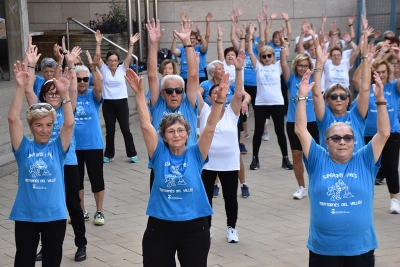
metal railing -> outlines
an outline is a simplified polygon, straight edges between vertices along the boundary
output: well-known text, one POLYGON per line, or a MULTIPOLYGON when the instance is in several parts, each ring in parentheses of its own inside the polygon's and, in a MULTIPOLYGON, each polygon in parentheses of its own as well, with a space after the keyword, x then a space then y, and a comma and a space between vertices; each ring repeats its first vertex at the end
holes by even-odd
MULTIPOLYGON (((69 21, 72 21, 83 28, 93 33, 95 33, 95 31, 90 28, 77 20, 73 18, 67 18, 66 23, 66 39, 67 50, 69 50, 69 45, 70 47, 69 40, 69 21)), ((105 37, 101 38, 114 46, 118 48, 126 53, 128 53, 128 51, 112 41, 105 37)), ((137 57, 133 53, 132 56, 136 61, 136 72, 139 73, 139 61, 137 57)))

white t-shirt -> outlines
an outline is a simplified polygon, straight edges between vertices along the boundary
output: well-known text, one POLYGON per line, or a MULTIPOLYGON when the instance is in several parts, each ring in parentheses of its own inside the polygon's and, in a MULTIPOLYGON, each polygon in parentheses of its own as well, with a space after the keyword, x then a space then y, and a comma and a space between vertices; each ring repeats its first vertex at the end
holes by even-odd
MULTIPOLYGON (((240 154, 238 142, 237 125, 239 116, 236 115, 233 111, 230 104, 225 109, 224 115, 217 124, 208 155, 209 160, 202 169, 220 171, 231 171, 240 169, 240 154)), ((207 103, 205 103, 201 111, 199 120, 200 124, 200 132, 202 132, 207 122, 211 109, 207 103)))
POLYGON ((281 66, 279 61, 274 64, 271 64, 267 66, 263 66, 257 59, 256 69, 255 67, 257 86, 257 92, 255 101, 255 105, 284 105, 284 102, 281 89, 281 80, 280 76, 282 71, 281 66))
POLYGON ((128 97, 127 93, 127 89, 124 76, 126 74, 126 70, 123 63, 117 67, 114 77, 112 74, 108 66, 104 63, 103 64, 100 70, 102 75, 103 75, 103 88, 102 95, 104 99, 123 99, 128 97))
MULTIPOLYGON (((303 45, 305 41, 306 42, 312 39, 312 38, 311 34, 310 36, 306 37, 303 38, 303 45)), ((295 39, 295 44, 297 44, 299 42, 300 36, 297 36, 295 39)), ((304 49, 304 53, 310 56, 308 49, 304 49)), ((315 35, 316 39, 318 36, 316 33, 315 35)))
POLYGON ((333 84, 338 84, 338 83, 346 86, 349 87, 349 73, 348 73, 352 66, 350 66, 349 59, 346 60, 342 59, 340 65, 338 66, 333 65, 331 60, 329 58, 325 63, 324 69, 325 79, 325 88, 327 88, 333 84))
MULTIPOLYGON (((225 73, 229 73, 229 82, 235 82, 236 70, 235 66, 233 65, 227 65, 226 61, 224 59, 223 64, 225 73)), ((244 81, 244 72, 242 69, 241 74, 242 72, 242 81, 244 81)))

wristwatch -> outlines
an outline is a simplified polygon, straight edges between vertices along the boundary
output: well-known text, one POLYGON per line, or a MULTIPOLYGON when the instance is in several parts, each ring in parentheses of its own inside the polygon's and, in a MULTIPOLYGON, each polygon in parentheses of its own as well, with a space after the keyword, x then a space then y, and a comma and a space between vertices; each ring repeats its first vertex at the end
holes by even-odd
POLYGON ((64 99, 63 101, 62 99, 62 104, 65 104, 72 101, 69 99, 64 99))

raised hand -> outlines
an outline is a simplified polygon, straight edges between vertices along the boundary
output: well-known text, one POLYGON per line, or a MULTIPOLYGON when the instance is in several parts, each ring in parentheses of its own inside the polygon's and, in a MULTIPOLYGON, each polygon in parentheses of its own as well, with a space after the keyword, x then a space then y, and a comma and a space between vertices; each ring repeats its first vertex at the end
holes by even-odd
POLYGON ((41 55, 42 54, 37 54, 38 48, 35 46, 30 46, 25 52, 27 60, 28 65, 33 66, 35 66, 37 63, 41 55))
POLYGON ((199 26, 197 24, 196 26, 196 30, 199 36, 203 35, 201 34, 201 30, 199 26))
POLYGON ((258 22, 260 25, 265 18, 266 18, 265 13, 261 12, 257 17, 258 22))
POLYGON ((211 12, 208 12, 205 19, 206 19, 206 23, 210 23, 213 16, 211 12))
POLYGON ((178 37, 182 42, 185 45, 189 45, 190 43, 190 36, 193 24, 194 23, 189 20, 188 21, 182 22, 181 23, 181 32, 179 33, 178 31, 174 30, 174 35, 178 37))
POLYGON ((352 40, 350 34, 348 32, 344 32, 342 35, 342 39, 348 43, 349 42, 352 40))
POLYGON ((245 54, 243 49, 241 50, 240 51, 238 55, 234 60, 235 69, 236 68, 242 68, 243 66, 243 65, 245 58, 245 54))
POLYGON ((309 27, 310 29, 309 24, 307 21, 307 20, 303 20, 301 24, 301 26, 302 32, 306 32, 309 27))
POLYGON ((238 17, 235 10, 232 10, 230 13, 230 17, 232 22, 236 23, 238 21, 238 17))
POLYGON ((95 39, 97 43, 100 43, 102 40, 103 35, 101 33, 98 29, 95 34, 95 39))
POLYGON ((15 65, 14 63, 13 73, 14 71, 14 76, 16 80, 18 86, 25 87, 28 85, 29 81, 29 73, 28 73, 26 65, 21 63, 20 61, 17 61, 15 65))
POLYGON ((187 16, 185 12, 180 12, 180 16, 182 21, 185 22, 187 21, 187 16))
POLYGON ((283 18, 284 18, 285 21, 288 21, 289 20, 289 16, 288 13, 284 12, 281 13, 283 18))
POLYGON ((249 33, 251 36, 255 33, 255 29, 253 23, 251 21, 248 23, 249 27, 249 33))
POLYGON ((313 83, 309 84, 310 77, 312 73, 313 72, 309 69, 308 69, 303 76, 301 81, 299 85, 298 94, 299 97, 307 96, 309 92, 310 92, 313 87, 315 83, 316 82, 311 82, 313 83))
POLYGON ((243 22, 242 27, 241 29, 237 29, 236 32, 236 36, 237 34, 238 38, 244 38, 246 33, 246 24, 244 23, 243 22))
POLYGON ((324 13, 321 15, 321 19, 323 23, 325 23, 327 19, 326 15, 324 13))
POLYGON ((229 79, 229 73, 225 73, 222 78, 220 83, 218 92, 217 96, 217 100, 221 101, 225 101, 228 90, 230 84, 228 83, 229 79))
POLYGON ((99 63, 101 59, 101 57, 100 53, 97 53, 94 55, 93 62, 89 52, 87 50, 86 54, 88 55, 88 59, 91 66, 91 68, 95 68, 99 63))
POLYGON ((131 35, 130 40, 130 44, 133 44, 137 42, 140 38, 140 34, 138 33, 134 34, 136 35, 131 35))
POLYGON ((364 36, 365 34, 366 36, 367 37, 373 34, 374 30, 374 28, 373 28, 369 26, 368 26, 364 32, 364 36))
POLYGON ((68 92, 72 79, 74 79, 75 75, 73 70, 69 70, 68 68, 65 68, 64 72, 64 76, 60 76, 57 78, 53 78, 53 81, 55 85, 57 92, 61 97, 63 99, 67 99, 69 96, 69 92, 68 92))
POLYGON ((375 82, 376 83, 372 84, 373 90, 376 100, 377 101, 385 101, 383 90, 384 87, 379 75, 378 76, 377 72, 374 72, 373 77, 375 82))
POLYGON ((243 10, 241 6, 239 4, 236 9, 236 14, 238 19, 239 19, 243 12, 243 10))
MULTIPOLYGON (((90 53, 87 49, 85 53, 86 54, 88 61, 89 65, 92 65, 93 61, 90 53)), ((99 61, 98 64, 100 61, 99 59, 99 61)), ((91 66, 94 67, 96 66, 91 66)), ((96 65, 97 67, 97 64, 96 65)))
POLYGON ((151 21, 150 23, 149 19, 147 23, 146 22, 146 27, 151 44, 152 43, 159 43, 164 34, 164 30, 163 28, 160 32, 160 22, 159 20, 155 21, 154 17, 151 21))
POLYGON ((81 54, 82 50, 79 46, 74 47, 70 52, 69 50, 65 56, 67 63, 68 65, 68 63, 73 65, 75 60, 76 60, 77 57, 81 54))
POLYGON ((367 30, 368 24, 368 20, 365 19, 363 15, 361 15, 362 23, 362 30, 363 32, 366 28, 367 30))
POLYGON ((217 37, 220 38, 223 36, 224 31, 220 26, 220 24, 218 24, 217 27, 217 37))
POLYGON ((348 21, 349 25, 352 25, 355 19, 355 14, 353 14, 348 17, 348 21))
POLYGON ((124 77, 131 87, 136 94, 140 94, 140 93, 144 94, 144 91, 142 83, 143 78, 138 76, 132 69, 127 69, 126 73, 124 77))
POLYGON ((315 45, 316 49, 317 60, 323 64, 326 62, 329 56, 329 54, 324 51, 323 50, 323 49, 320 44, 318 38, 315 45))
POLYGON ((267 15, 268 9, 268 5, 266 4, 264 4, 263 7, 263 12, 265 15, 266 17, 267 15))
POLYGON ((374 34, 374 39, 378 39, 380 37, 381 33, 380 29, 379 31, 378 29, 374 34))
POLYGON ((376 57, 379 51, 380 50, 376 50, 376 47, 372 44, 370 45, 368 45, 368 63, 371 64, 373 59, 376 57))
POLYGON ((65 50, 62 50, 62 46, 61 48, 58 44, 54 44, 53 49, 53 53, 56 58, 57 63, 58 62, 62 62, 64 57, 64 55, 60 53, 65 50))
POLYGON ((276 12, 275 12, 271 14, 270 19, 273 20, 277 18, 278 17, 278 13, 276 12))
POLYGON ((331 24, 330 25, 330 30, 331 34, 336 34, 337 33, 336 28, 337 30, 336 24, 336 20, 333 20, 335 21, 331 24))

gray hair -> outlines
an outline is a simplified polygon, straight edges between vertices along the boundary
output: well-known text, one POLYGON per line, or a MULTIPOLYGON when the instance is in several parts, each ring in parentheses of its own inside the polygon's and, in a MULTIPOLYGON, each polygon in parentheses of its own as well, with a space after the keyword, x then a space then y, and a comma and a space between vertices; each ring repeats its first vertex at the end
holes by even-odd
POLYGON ((56 120, 56 112, 54 108, 53 107, 50 111, 44 108, 41 108, 33 110, 30 107, 26 112, 26 118, 29 126, 31 126, 35 120, 44 118, 45 117, 49 116, 52 118, 53 122, 53 124, 56 120))
POLYGON ((42 70, 46 67, 54 68, 55 70, 56 66, 56 63, 54 59, 53 58, 45 57, 41 62, 41 70, 44 71, 42 70))
POLYGON ((215 69, 215 65, 217 64, 221 64, 223 67, 223 62, 219 60, 215 60, 211 62, 207 65, 207 70, 208 78, 210 81, 213 77, 213 75, 211 75, 211 71, 212 73, 215 69))
POLYGON ((75 69, 75 73, 78 74, 80 72, 86 72, 87 76, 90 77, 90 72, 88 68, 86 66, 82 65, 83 66, 76 66, 75 69))
POLYGON ((383 35, 385 38, 385 35, 389 34, 393 34, 391 35, 395 36, 395 33, 393 31, 389 30, 388 30, 384 32, 383 35))
POLYGON ((169 80, 176 80, 180 81, 183 89, 185 89, 185 83, 182 77, 178 75, 174 75, 176 74, 172 75, 167 75, 162 78, 161 83, 161 88, 164 89, 164 83, 169 80))
POLYGON ((334 90, 339 89, 345 91, 348 96, 349 100, 349 101, 347 109, 348 110, 351 104, 353 99, 352 94, 352 93, 349 89, 349 88, 344 85, 340 84, 332 84, 332 85, 328 87, 328 89, 324 92, 323 96, 325 100, 329 97, 329 96, 334 90))
POLYGON ((336 122, 332 124, 327 128, 327 129, 324 134, 324 140, 322 141, 326 142, 328 137, 330 137, 330 131, 334 128, 338 126, 344 126, 348 127, 351 131, 351 132, 354 137, 354 132, 352 128, 349 124, 342 122, 336 122))
MULTIPOLYGON (((184 126, 188 136, 189 137, 191 129, 189 122, 184 118, 182 114, 176 113, 170 113, 163 117, 159 125, 159 133, 163 139, 165 136, 166 129, 177 122, 181 123, 184 126)), ((164 141, 164 144, 169 148, 168 144, 164 141)), ((187 140, 185 144, 186 146, 187 144, 187 140)), ((167 75, 166 77, 169 76, 171 75, 167 75)))

